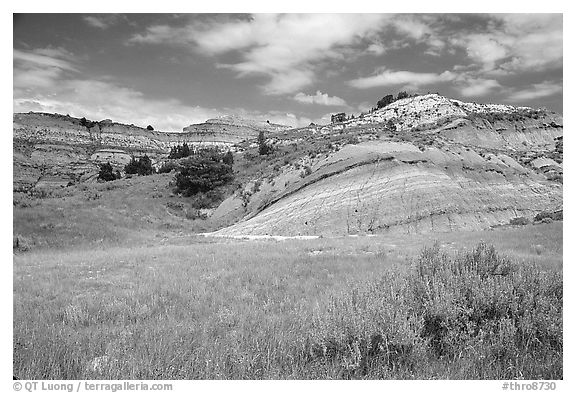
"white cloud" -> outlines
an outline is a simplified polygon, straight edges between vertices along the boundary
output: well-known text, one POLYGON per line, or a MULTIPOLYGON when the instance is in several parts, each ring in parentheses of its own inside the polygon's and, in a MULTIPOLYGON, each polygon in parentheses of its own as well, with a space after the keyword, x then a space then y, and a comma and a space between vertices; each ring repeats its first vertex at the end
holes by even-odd
POLYGON ((82 18, 89 26, 104 30, 105 30, 114 25, 118 23, 123 19, 125 19, 125 16, 118 14, 101 14, 99 15, 93 15, 85 16, 82 18))
POLYGON ((218 110, 187 106, 176 100, 156 100, 144 97, 142 93, 105 81, 79 79, 79 68, 76 61, 70 53, 60 49, 36 49, 31 51, 14 50, 14 93, 13 108, 15 112, 36 111, 66 113, 74 116, 91 118, 96 120, 110 118, 120 122, 137 124, 145 126, 152 123, 156 129, 179 130, 192 122, 199 122, 221 114, 218 110))
MULTIPOLYGON (((472 23, 469 28, 460 26, 465 19, 456 15, 300 14, 257 14, 246 18, 223 16, 191 21, 186 26, 160 25, 150 26, 146 31, 131 37, 130 42, 137 43, 179 45, 209 56, 232 54, 238 56, 239 60, 218 66, 234 71, 239 77, 255 75, 267 77, 261 86, 265 94, 293 94, 315 84, 321 71, 327 75, 335 61, 348 62, 364 54, 380 56, 394 50, 405 49, 416 44, 424 46, 422 53, 438 57, 444 53, 459 56, 458 49, 462 49, 472 64, 464 64, 470 77, 483 82, 461 87, 465 95, 479 95, 497 87, 494 81, 511 73, 540 70, 562 66, 562 14, 501 14, 476 16, 477 23, 484 23, 482 32, 472 23)), ((441 74, 400 71, 386 71, 383 73, 350 81, 350 85, 359 88, 403 84, 410 88, 453 80, 457 77, 448 71, 441 74)))
POLYGON ((552 68, 562 68, 563 50, 563 23, 561 14, 495 14, 490 17, 492 21, 484 33, 463 34, 462 36, 450 39, 451 44, 466 49, 469 58, 481 66, 481 71, 489 74, 496 75, 528 71, 539 71, 552 68))
POLYGON ((71 60, 69 53, 63 49, 45 48, 47 49, 38 49, 30 51, 24 51, 16 49, 13 50, 13 57, 15 65, 29 68, 36 67, 51 68, 70 71, 77 71, 76 67, 71 60))
POLYGON ((35 93, 31 95, 19 93, 14 99, 13 108, 15 112, 39 111, 61 113, 77 117, 86 117, 96 121, 109 118, 122 123, 139 125, 144 127, 149 124, 153 125, 155 129, 166 131, 180 131, 185 125, 202 122, 209 118, 222 115, 221 111, 197 106, 188 106, 176 100, 158 100, 147 98, 141 93, 135 90, 123 87, 113 83, 93 80, 86 80, 73 79, 59 81, 56 88, 44 89, 38 86, 35 93))
POLYGON ((177 99, 165 99, 161 100, 148 97, 135 89, 127 88, 110 80, 83 79, 79 76, 80 68, 69 52, 51 49, 41 49, 30 51, 15 51, 13 106, 14 112, 24 112, 33 111, 68 114, 75 117, 85 117, 95 121, 109 118, 121 123, 134 124, 144 127, 149 124, 159 131, 180 131, 186 126, 227 114, 236 114, 253 119, 294 126, 308 125, 311 120, 306 117, 299 117, 293 114, 276 111, 264 113, 236 108, 222 110, 218 109, 187 105, 177 99))
POLYGON ((465 85, 460 89, 460 92, 463 96, 468 97, 484 96, 496 89, 501 87, 500 83, 495 80, 491 79, 480 79, 470 78, 465 81, 465 85))
POLYGON ((442 26, 444 24, 439 22, 439 17, 435 15, 397 15, 389 21, 396 31, 401 37, 401 42, 394 45, 395 48, 405 47, 414 43, 420 44, 424 44, 426 48, 423 53, 434 56, 439 56, 446 46, 445 41, 446 37, 442 37, 441 30, 438 26, 442 26))
POLYGON ((392 21, 393 26, 395 27, 397 31, 404 35, 416 40, 419 40, 431 35, 433 34, 431 27, 425 23, 421 20, 417 19, 417 17, 411 15, 407 16, 395 17, 392 21))
POLYGON ((167 25, 155 25, 147 28, 145 33, 141 34, 140 33, 136 34, 129 39, 128 43, 156 44, 165 43, 179 44, 181 45, 193 42, 193 38, 189 36, 187 28, 180 28, 167 25))
POLYGON ((14 90, 29 89, 36 87, 50 88, 54 86, 57 81, 65 75, 70 74, 76 74, 78 70, 74 60, 70 53, 61 48, 47 48, 43 49, 37 49, 30 51, 13 49, 13 64, 14 68, 13 77, 14 90))
POLYGON ((293 98, 294 100, 302 103, 315 104, 329 106, 345 106, 347 105, 346 101, 339 97, 329 95, 318 90, 315 95, 307 95, 301 92, 297 93, 293 98))
POLYGON ((455 79, 456 75, 450 71, 446 71, 440 74, 434 73, 422 73, 407 71, 398 71, 384 70, 377 74, 369 77, 360 78, 348 81, 348 84, 353 87, 360 89, 366 89, 376 87, 396 85, 405 85, 420 86, 443 82, 447 82, 455 79))
POLYGON ((485 70, 490 70, 494 69, 496 62, 507 57, 509 52, 508 48, 502 44, 502 40, 493 35, 474 34, 466 37, 461 44, 466 46, 467 53, 470 58, 476 62, 482 64, 482 68, 485 70))
POLYGON ((358 44, 364 39, 376 33, 388 16, 376 14, 256 14, 251 19, 218 21, 218 23, 191 23, 183 28, 164 25, 149 27, 145 33, 132 36, 130 43, 161 43, 187 45, 199 52, 210 55, 218 55, 235 51, 243 57, 241 62, 223 65, 237 72, 240 76, 253 75, 266 75, 270 80, 262 86, 266 94, 278 94, 293 93, 314 83, 316 72, 330 59, 345 59, 342 53, 347 46, 358 44))
POLYGON ((359 104, 358 104, 357 108, 359 112, 367 112, 371 110, 374 106, 374 103, 366 101, 359 104))
POLYGON ((526 89, 518 90, 510 94, 507 98, 510 102, 521 101, 527 101, 531 100, 545 97, 560 93, 562 93, 563 89, 562 84, 549 81, 545 81, 541 83, 535 83, 530 87, 526 89))
POLYGON ((109 26, 102 19, 94 16, 87 16, 83 18, 85 22, 89 24, 90 26, 102 29, 105 29, 109 26))
POLYGON ((378 56, 384 54, 387 50, 385 46, 381 43, 372 43, 367 47, 366 52, 373 55, 378 56))

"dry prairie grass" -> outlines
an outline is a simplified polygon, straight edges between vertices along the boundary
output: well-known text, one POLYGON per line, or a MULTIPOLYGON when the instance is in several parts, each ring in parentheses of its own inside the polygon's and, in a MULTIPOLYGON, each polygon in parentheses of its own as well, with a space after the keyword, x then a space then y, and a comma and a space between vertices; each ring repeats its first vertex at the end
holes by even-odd
MULTIPOLYGON (((311 241, 258 242, 206 241, 187 244, 106 247, 95 249, 32 251, 14 256, 14 375, 26 379, 81 379, 86 378, 175 379, 441 378, 445 379, 562 378, 562 278, 553 244, 542 242, 544 253, 533 252, 528 260, 516 257, 514 240, 508 250, 513 260, 497 256, 487 247, 459 254, 430 247, 418 254, 421 245, 433 244, 425 239, 368 237, 351 239, 319 239, 311 241)), ((538 228, 550 230, 552 240, 562 228, 552 225, 538 228)), ((462 247, 478 243, 470 234, 462 247)))

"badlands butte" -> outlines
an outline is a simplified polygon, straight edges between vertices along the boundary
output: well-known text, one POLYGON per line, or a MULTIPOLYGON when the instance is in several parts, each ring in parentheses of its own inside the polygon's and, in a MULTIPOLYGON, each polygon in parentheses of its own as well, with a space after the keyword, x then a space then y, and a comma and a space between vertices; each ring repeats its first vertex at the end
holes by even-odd
POLYGON ((182 132, 161 132, 105 120, 88 122, 68 116, 39 113, 16 113, 13 120, 14 186, 15 200, 73 198, 96 183, 100 164, 109 162, 119 171, 133 157, 148 155, 156 167, 166 164, 171 147, 185 142, 194 148, 211 147, 234 152, 234 185, 225 188, 221 199, 211 208, 193 212, 186 199, 169 192, 174 173, 116 180, 107 189, 100 187, 99 201, 94 208, 103 208, 107 195, 121 189, 133 198, 147 199, 157 219, 173 217, 183 210, 181 228, 201 228, 212 236, 236 237, 257 236, 333 236, 387 233, 419 233, 481 230, 523 221, 533 221, 535 216, 549 213, 561 218, 562 204, 563 116, 547 110, 505 105, 468 103, 434 94, 427 94, 401 99, 370 113, 330 124, 293 128, 229 116, 186 127, 182 132), (270 155, 259 155, 257 137, 262 130, 272 151, 270 155), (141 191, 147 189, 164 192, 163 197, 141 191), (191 224, 199 220, 205 223, 199 227, 191 224))

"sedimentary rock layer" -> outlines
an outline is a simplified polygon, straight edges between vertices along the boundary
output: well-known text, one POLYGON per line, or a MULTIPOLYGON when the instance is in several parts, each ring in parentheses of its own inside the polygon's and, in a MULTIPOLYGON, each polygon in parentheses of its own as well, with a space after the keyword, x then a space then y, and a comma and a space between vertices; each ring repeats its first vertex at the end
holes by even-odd
POLYGON ((14 163, 14 190, 27 191, 37 188, 49 189, 94 178, 98 172, 98 164, 108 162, 121 170, 131 157, 147 154, 155 162, 166 157, 172 146, 184 143, 199 147, 216 147, 229 149, 236 143, 248 138, 255 138, 261 130, 271 132, 287 128, 283 126, 245 120, 237 117, 227 117, 216 119, 187 127, 184 132, 158 132, 135 126, 117 123, 107 120, 96 122, 83 122, 79 119, 64 115, 40 113, 16 113, 13 117, 14 163))

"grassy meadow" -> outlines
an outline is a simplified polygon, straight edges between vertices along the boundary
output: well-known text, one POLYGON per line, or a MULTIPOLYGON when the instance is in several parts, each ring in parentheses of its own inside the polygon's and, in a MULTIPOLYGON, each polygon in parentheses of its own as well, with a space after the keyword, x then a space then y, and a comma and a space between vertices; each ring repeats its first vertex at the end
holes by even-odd
POLYGON ((237 241, 189 236, 165 245, 151 237, 148 244, 102 243, 73 248, 49 247, 14 253, 14 375, 22 379, 306 379, 318 378, 455 379, 562 379, 562 222, 471 233, 456 233, 409 236, 365 236, 330 239, 271 241, 237 241))

